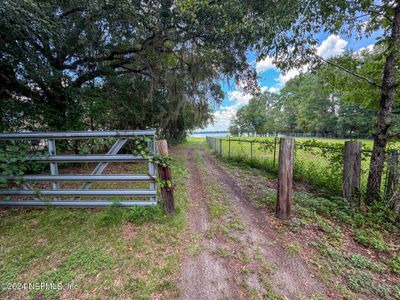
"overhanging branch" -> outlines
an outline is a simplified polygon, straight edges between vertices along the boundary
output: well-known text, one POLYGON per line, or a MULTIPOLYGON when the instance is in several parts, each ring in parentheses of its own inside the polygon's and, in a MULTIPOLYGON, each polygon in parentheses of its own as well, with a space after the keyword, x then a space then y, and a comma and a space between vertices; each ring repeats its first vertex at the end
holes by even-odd
POLYGON ((62 19, 69 16, 71 14, 76 13, 74 12, 79 12, 84 10, 84 7, 75 7, 71 9, 66 11, 59 15, 59 18, 62 19))
POLYGON ((400 138, 400 133, 391 133, 393 134, 389 134, 389 138, 400 138))
POLYGON ((327 60, 322 57, 318 55, 316 55, 317 58, 326 63, 330 65, 340 69, 345 72, 353 76, 365 81, 371 85, 380 89, 382 89, 382 86, 378 84, 374 81, 362 75, 352 71, 338 64, 334 63, 331 61, 327 60))

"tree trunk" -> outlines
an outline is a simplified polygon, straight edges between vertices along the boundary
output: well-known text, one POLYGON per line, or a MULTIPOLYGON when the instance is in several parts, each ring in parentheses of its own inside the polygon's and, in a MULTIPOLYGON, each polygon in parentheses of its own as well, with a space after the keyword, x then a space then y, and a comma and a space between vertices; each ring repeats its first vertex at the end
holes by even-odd
POLYGON ((367 187, 367 196, 366 201, 368 205, 375 201, 380 199, 381 182, 385 158, 385 151, 389 136, 390 118, 395 95, 396 83, 396 62, 398 55, 398 49, 400 41, 400 3, 397 3, 393 20, 391 36, 388 45, 388 49, 384 69, 380 102, 380 109, 378 113, 377 120, 376 132, 374 136, 374 142, 370 165, 367 187))

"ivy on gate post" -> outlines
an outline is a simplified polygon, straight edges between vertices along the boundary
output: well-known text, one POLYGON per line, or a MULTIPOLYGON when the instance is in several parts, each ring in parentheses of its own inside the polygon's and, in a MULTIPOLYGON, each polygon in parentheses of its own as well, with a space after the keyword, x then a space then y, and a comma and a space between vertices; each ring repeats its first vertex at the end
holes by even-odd
POLYGON ((158 177, 157 182, 161 190, 161 196, 163 205, 166 213, 169 214, 176 214, 173 191, 174 187, 172 180, 172 172, 170 167, 172 160, 168 155, 167 141, 163 140, 157 142, 157 148, 159 153, 151 158, 149 161, 157 165, 158 177))

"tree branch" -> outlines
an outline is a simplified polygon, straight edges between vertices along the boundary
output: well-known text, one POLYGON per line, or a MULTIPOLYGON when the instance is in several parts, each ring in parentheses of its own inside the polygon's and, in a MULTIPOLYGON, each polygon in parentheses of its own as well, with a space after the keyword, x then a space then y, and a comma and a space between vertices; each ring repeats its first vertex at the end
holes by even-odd
POLYGON ((400 138, 400 131, 399 133, 395 133, 389 134, 389 137, 390 139, 395 138, 400 138))
POLYGON ((149 77, 152 78, 152 75, 146 72, 145 73, 146 68, 138 69, 133 69, 129 67, 123 65, 119 68, 126 70, 124 71, 115 72, 118 74, 125 74, 136 73, 144 75, 149 77))
POLYGON ((78 66, 85 63, 94 62, 94 63, 99 62, 113 61, 114 60, 116 56, 130 54, 139 53, 143 51, 147 47, 152 44, 152 41, 156 38, 156 34, 154 33, 146 39, 140 47, 134 47, 122 50, 113 50, 108 54, 103 56, 97 57, 85 57, 77 60, 68 65, 64 65, 63 69, 67 69, 72 70, 76 69, 78 66))
POLYGON ((378 84, 374 81, 364 76, 354 72, 338 64, 334 63, 331 61, 327 60, 322 57, 318 55, 315 56, 320 60, 323 61, 328 64, 335 67, 340 69, 345 72, 353 76, 365 81, 371 85, 380 89, 382 89, 382 86, 378 84))
POLYGON ((74 12, 79 12, 84 10, 84 7, 75 7, 71 9, 64 12, 58 16, 61 20, 62 19, 69 16, 71 14, 76 13, 74 12))

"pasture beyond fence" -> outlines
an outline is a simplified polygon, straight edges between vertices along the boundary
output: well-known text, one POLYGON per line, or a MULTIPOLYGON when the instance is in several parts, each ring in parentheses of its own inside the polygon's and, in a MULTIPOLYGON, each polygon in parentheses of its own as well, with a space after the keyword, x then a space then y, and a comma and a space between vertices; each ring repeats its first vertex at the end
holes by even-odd
MULTIPOLYGON (((315 140, 296 142, 294 148, 294 168, 293 175, 295 180, 303 182, 320 191, 331 195, 344 196, 343 191, 345 187, 344 178, 348 178, 347 174, 344 174, 344 145, 334 144, 330 145, 326 143, 315 140)), ((251 139, 207 137, 206 140, 213 153, 217 155, 220 159, 227 159, 239 162, 244 162, 251 166, 263 169, 274 174, 278 174, 279 156, 279 138, 250 140, 251 139)), ((382 178, 382 186, 381 195, 387 202, 391 202, 399 179, 399 172, 398 151, 394 149, 387 152, 384 171, 382 178)), ((371 154, 371 149, 360 149, 361 156, 360 173, 360 185, 359 192, 361 197, 365 195, 371 154)))
POLYGON ((116 204, 123 206, 148 206, 157 204, 156 175, 155 165, 148 160, 155 154, 155 132, 151 130, 139 130, 135 131, 96 131, 74 132, 37 132, 15 133, 0 133, 0 141, 5 150, 1 161, 3 170, 9 174, 0 176, 0 182, 3 186, 0 190, 0 206, 45 206, 50 205, 68 207, 98 207, 116 204), (108 164, 117 164, 118 175, 107 169, 108 164), (12 153, 12 149, 18 149, 18 153, 12 153), (109 172, 105 174, 106 168, 109 172))

